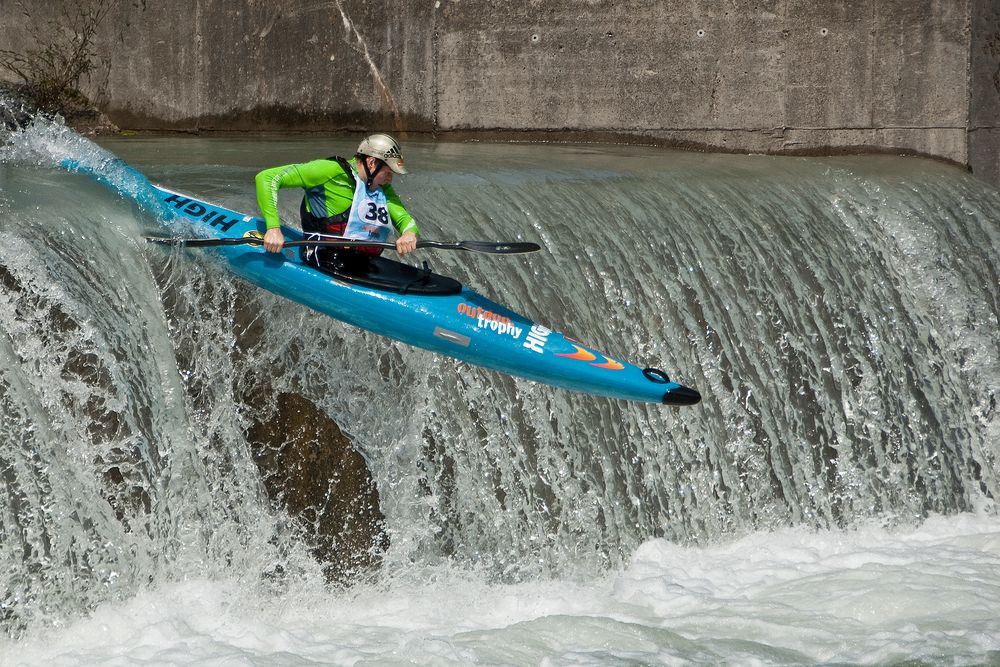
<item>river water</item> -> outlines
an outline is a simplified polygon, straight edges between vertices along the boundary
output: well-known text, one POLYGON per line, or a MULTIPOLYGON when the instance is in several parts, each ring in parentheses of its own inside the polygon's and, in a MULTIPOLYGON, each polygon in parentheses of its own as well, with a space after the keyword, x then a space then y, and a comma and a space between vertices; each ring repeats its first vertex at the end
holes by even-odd
MULTIPOLYGON (((699 406, 677 409, 594 398, 513 379, 353 329, 234 279, 209 256, 145 247, 140 237, 165 229, 120 158, 159 184, 255 214, 253 175, 263 167, 353 151, 353 141, 322 138, 113 138, 96 143, 42 121, 6 136, 0 157, 0 600, 1 664, 462 664, 535 665, 984 663, 1000 661, 1000 472, 1000 193, 956 168, 912 157, 792 158, 705 155, 639 147, 405 142, 408 175, 395 182, 427 239, 532 239, 544 251, 516 258, 426 253, 433 266, 531 318, 635 363, 660 367, 705 397, 699 406), (286 519, 269 505, 246 443, 238 396, 261 375, 278 391, 300 392, 338 421, 365 457, 379 488, 391 543, 381 571, 347 589, 328 586, 286 519), (237 300, 250 306, 263 332, 252 354, 233 354, 237 300), (126 196, 57 166, 65 158, 91 165, 126 196)), ((284 219, 296 220, 298 197, 288 191, 280 201, 284 219)))

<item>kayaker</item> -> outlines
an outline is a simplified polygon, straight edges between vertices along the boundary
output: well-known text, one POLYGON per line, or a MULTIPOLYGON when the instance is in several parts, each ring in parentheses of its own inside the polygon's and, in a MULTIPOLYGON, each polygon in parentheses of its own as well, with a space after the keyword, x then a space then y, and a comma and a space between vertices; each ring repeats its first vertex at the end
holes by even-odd
MULTIPOLYGON (((278 190, 288 187, 301 187, 305 192, 300 208, 301 226, 307 240, 333 236, 357 239, 387 241, 392 227, 399 235, 394 245, 401 256, 416 249, 418 227, 391 185, 394 174, 407 174, 399 144, 388 134, 372 134, 361 142, 354 157, 348 160, 338 156, 265 169, 256 175, 256 190, 259 207, 267 228, 264 238, 264 247, 270 252, 280 252, 284 242, 277 207, 278 190)), ((302 250, 302 260, 319 268, 330 268, 340 271, 358 271, 367 267, 369 257, 381 254, 381 249, 372 247, 350 250, 304 246, 302 250)))

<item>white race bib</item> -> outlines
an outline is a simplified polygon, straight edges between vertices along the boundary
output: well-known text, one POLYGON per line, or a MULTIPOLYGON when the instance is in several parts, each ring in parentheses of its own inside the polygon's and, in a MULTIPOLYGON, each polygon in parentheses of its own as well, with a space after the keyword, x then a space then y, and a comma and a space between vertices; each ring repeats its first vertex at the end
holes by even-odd
POLYGON ((389 239, 391 228, 387 199, 381 187, 369 193, 362 179, 358 178, 350 212, 344 234, 345 238, 362 240, 385 241, 389 239))

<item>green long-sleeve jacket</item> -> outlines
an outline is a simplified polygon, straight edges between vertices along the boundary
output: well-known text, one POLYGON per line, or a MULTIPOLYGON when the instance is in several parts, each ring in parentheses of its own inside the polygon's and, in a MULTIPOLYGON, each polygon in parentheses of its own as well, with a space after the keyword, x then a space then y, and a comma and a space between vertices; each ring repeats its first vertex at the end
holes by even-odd
MULTIPOLYGON (((349 209, 353 201, 354 189, 348 175, 336 160, 319 159, 305 163, 285 165, 264 170, 257 174, 255 181, 258 204, 267 229, 278 228, 280 224, 277 208, 278 190, 288 187, 300 187, 304 189, 306 209, 314 216, 321 218, 337 215, 349 209)), ((394 227, 399 234, 410 232, 420 234, 417 225, 390 184, 382 187, 386 196, 390 217, 394 227)), ((348 161, 352 168, 356 169, 354 158, 348 161)))

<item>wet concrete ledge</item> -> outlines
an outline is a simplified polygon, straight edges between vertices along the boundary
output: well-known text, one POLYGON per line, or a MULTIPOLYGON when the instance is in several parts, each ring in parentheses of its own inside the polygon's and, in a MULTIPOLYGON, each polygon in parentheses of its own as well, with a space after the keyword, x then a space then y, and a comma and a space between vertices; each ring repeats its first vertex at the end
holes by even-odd
MULTIPOLYGON (((966 131, 953 129, 937 131, 937 136, 928 136, 925 131, 908 128, 851 130, 790 128, 705 130, 668 129, 628 133, 611 130, 583 130, 568 128, 539 130, 481 129, 442 130, 429 129, 416 123, 408 130, 391 130, 403 141, 411 139, 462 142, 517 143, 559 143, 651 146, 707 153, 801 156, 886 155, 923 157, 972 171, 971 165, 957 156, 966 131)), ((358 139, 371 130, 360 123, 331 123, 325 118, 305 120, 289 125, 273 122, 258 122, 259 116, 253 114, 245 118, 237 118, 221 122, 217 117, 190 119, 177 123, 160 123, 148 118, 132 126, 144 128, 124 130, 130 135, 153 136, 183 135, 217 137, 296 136, 346 136, 358 139)), ((72 124, 79 132, 90 135, 122 133, 121 129, 113 125, 95 129, 89 124, 72 124)), ((981 161, 984 165, 992 155, 987 152, 981 161)), ((994 141, 1000 148, 1000 129, 994 141)))

